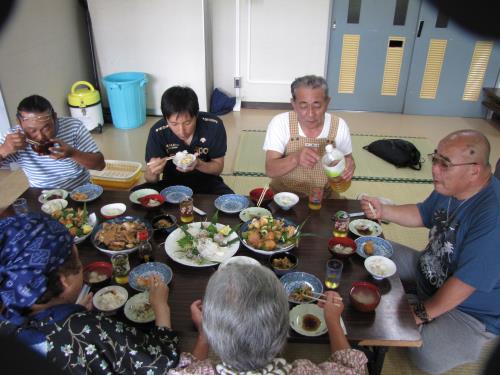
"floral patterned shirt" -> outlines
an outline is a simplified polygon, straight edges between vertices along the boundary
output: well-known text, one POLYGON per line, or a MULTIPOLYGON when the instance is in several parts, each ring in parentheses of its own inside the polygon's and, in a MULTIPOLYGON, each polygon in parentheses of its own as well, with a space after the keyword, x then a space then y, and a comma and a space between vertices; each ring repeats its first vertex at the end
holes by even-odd
POLYGON ((317 365, 306 359, 299 359, 289 364, 284 358, 276 358, 263 369, 245 372, 239 372, 222 363, 218 364, 214 364, 209 360, 200 361, 190 353, 182 353, 178 366, 168 371, 168 375, 186 375, 190 374, 195 375, 307 375, 305 374, 326 375, 340 374, 343 375, 352 375, 365 374, 365 367, 367 359, 364 353, 354 349, 338 350, 326 361, 317 365))
MULTIPOLYGON (((72 374, 142 374, 146 375, 167 374, 169 368, 176 367, 179 357, 177 350, 177 336, 171 329, 156 326, 146 333, 141 330, 98 312, 79 311, 61 319, 54 318, 55 314, 44 314, 42 319, 32 319, 22 328, 36 335, 43 334, 47 359, 66 372, 72 374)), ((22 336, 21 330, 17 329, 18 336, 22 336)), ((66 305, 59 305, 61 310, 66 305)), ((0 332, 5 328, 0 325, 0 332)))

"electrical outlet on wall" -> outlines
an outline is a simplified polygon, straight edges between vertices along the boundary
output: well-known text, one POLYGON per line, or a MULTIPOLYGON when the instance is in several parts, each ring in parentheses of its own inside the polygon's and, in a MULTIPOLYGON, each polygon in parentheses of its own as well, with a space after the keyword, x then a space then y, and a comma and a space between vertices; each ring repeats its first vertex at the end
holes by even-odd
POLYGON ((241 77, 234 77, 234 88, 241 88, 241 77))

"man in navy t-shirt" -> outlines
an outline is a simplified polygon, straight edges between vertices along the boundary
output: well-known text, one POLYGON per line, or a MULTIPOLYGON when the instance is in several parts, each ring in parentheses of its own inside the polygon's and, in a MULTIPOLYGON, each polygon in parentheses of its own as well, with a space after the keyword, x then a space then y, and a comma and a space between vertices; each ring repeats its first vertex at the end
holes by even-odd
POLYGON ((151 129, 147 141, 145 158, 147 163, 147 168, 144 176, 149 185, 159 190, 172 185, 185 185, 193 189, 194 193, 221 194, 234 193, 225 183, 220 176, 224 166, 224 159, 227 148, 225 128, 221 120, 217 117, 207 113, 199 112, 199 107, 197 95, 191 88, 186 87, 174 86, 165 91, 162 97, 161 107, 164 118, 156 123, 151 129), (186 169, 179 169, 172 161, 167 159, 182 151, 197 155, 195 162, 186 169))
POLYGON ((500 334, 500 181, 493 176, 489 162, 490 144, 485 135, 473 130, 462 130, 450 134, 439 142, 437 150, 431 155, 434 190, 424 202, 418 204, 396 205, 384 205, 376 198, 364 198, 361 203, 365 214, 370 218, 387 220, 404 226, 429 228, 429 243, 424 251, 418 252, 398 244, 394 244, 395 251, 394 258, 400 276, 407 291, 411 285, 416 293, 413 309, 416 322, 420 327, 423 344, 421 348, 410 349, 410 358, 423 371, 434 374, 442 373, 458 365, 478 359, 483 344, 500 334))

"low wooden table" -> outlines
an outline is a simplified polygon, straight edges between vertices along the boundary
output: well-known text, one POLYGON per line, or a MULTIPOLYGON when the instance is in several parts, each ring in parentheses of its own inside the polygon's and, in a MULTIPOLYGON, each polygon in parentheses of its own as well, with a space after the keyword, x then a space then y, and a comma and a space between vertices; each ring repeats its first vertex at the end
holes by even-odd
MULTIPOLYGON (((363 266, 363 259, 356 254, 344 260, 342 280, 338 291, 343 298, 345 309, 342 315, 346 326, 348 339, 353 344, 371 349, 372 358, 369 364, 370 374, 380 374, 382 367, 385 353, 388 347, 416 347, 421 345, 421 338, 413 317, 398 274, 382 281, 374 281, 363 266), (380 288, 382 299, 375 313, 362 313, 354 310, 349 301, 349 290, 354 281, 370 281, 380 288)), ((359 200, 323 200, 323 206, 319 212, 309 211, 306 200, 301 200, 291 211, 283 211, 273 203, 268 207, 274 215, 283 216, 299 224, 308 217, 303 230, 309 233, 315 233, 319 237, 305 237, 300 242, 300 246, 292 250, 299 260, 297 271, 307 272, 315 275, 322 280, 325 275, 325 263, 331 256, 326 247, 332 232, 333 224, 331 217, 338 210, 353 212, 360 211, 359 200)), ((200 268, 187 267, 175 262, 166 255, 163 245, 164 236, 155 235, 153 239, 155 250, 155 260, 166 263, 172 268, 174 276, 170 286, 170 302, 173 328, 179 333, 181 339, 186 338, 193 339, 197 336, 197 332, 190 318, 190 305, 194 300, 202 298, 209 278, 216 271, 216 267, 200 268)), ((150 219, 163 212, 178 216, 178 206, 167 204, 153 210, 148 210, 129 201, 129 193, 122 191, 105 191, 98 199, 87 204, 89 212, 95 212, 101 221, 100 208, 107 203, 122 202, 127 205, 126 214, 150 219)), ((110 260, 107 256, 94 248, 89 239, 78 245, 83 265, 98 260, 110 260)), ((328 344, 328 336, 312 337, 305 337, 290 330, 289 341, 305 347, 307 353, 307 343, 328 344)), ((209 219, 215 211, 213 202, 217 196, 207 195, 195 195, 193 204, 207 212, 209 219)), ((37 200, 42 190, 30 188, 21 196, 28 200, 31 211, 40 211, 41 205, 37 200)), ((237 255, 251 256, 267 266, 269 257, 253 253, 241 245, 237 255)), ((231 225, 239 222, 238 215, 230 215, 220 212, 219 222, 231 225)), ((0 216, 13 215, 12 207, 8 207, 0 216)), ((131 255, 132 266, 139 263, 137 255, 131 255)), ((70 206, 77 206, 77 203, 70 201, 70 206)), ((201 217, 195 217, 195 221, 200 221, 201 217)))

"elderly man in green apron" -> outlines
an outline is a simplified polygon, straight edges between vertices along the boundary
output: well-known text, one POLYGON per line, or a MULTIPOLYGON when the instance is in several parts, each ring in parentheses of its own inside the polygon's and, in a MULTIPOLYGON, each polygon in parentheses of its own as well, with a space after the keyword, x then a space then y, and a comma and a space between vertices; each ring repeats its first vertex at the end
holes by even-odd
POLYGON ((344 188, 351 180, 356 166, 352 154, 351 138, 348 126, 344 120, 332 114, 326 113, 330 99, 328 95, 328 87, 325 78, 312 75, 308 75, 295 79, 291 86, 293 111, 279 114, 272 119, 268 127, 263 148, 266 152, 266 174, 272 179, 271 186, 274 192, 289 191, 302 195, 308 195, 313 187, 324 187, 325 197, 339 196, 336 192, 332 192, 332 186, 339 186, 338 182, 335 184, 327 178, 322 166, 321 159, 325 152, 325 145, 331 144, 345 155, 345 168, 341 175, 344 188))

